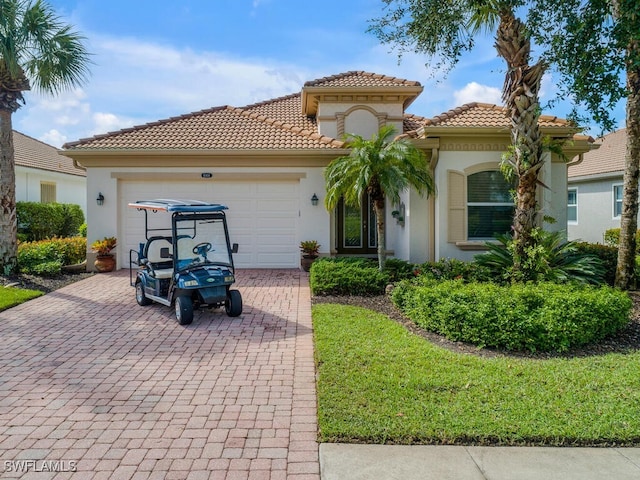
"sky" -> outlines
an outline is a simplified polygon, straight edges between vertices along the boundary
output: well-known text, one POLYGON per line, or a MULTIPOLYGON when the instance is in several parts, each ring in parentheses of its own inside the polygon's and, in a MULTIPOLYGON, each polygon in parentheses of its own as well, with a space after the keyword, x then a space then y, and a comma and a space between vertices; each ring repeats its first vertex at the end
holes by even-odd
MULTIPOLYGON (((25 94, 26 104, 13 115, 14 129, 57 147, 71 141, 209 108, 226 105, 239 107, 299 92, 306 81, 355 70, 362 70, 420 82, 425 90, 406 112, 429 118, 471 101, 501 104, 500 91, 504 76, 503 62, 496 55, 492 37, 480 38, 474 50, 464 56, 456 67, 446 76, 430 68, 430 59, 416 54, 404 54, 401 59, 391 45, 382 45, 374 35, 367 32, 371 20, 382 15, 384 3, 380 0, 210 0, 47 0, 59 16, 84 36, 87 49, 92 55, 91 74, 86 85, 53 97, 32 91, 25 94)), ((548 73, 543 80, 541 96, 543 103, 555 97, 555 79, 548 73)), ((561 104, 542 113, 566 117, 570 107, 561 104)), ((614 115, 624 127, 624 105, 614 115)))

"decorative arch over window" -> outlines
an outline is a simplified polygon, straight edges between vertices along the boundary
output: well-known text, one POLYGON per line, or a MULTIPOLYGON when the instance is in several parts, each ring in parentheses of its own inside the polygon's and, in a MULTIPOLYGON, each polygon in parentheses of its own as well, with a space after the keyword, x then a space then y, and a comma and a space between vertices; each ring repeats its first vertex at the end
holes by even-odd
POLYGON ((339 135, 350 134, 355 134, 367 138, 378 132, 379 129, 386 124, 387 118, 387 114, 378 112, 374 109, 365 105, 356 105, 343 112, 336 114, 337 122, 337 130, 339 135))

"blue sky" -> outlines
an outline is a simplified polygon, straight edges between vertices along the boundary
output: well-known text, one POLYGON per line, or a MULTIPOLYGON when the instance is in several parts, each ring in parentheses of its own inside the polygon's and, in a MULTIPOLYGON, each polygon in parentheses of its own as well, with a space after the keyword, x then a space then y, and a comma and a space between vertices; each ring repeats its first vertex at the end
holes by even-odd
MULTIPOLYGON (((366 32, 369 20, 381 15, 383 5, 382 0, 324 0, 320 2, 280 0, 48 0, 56 12, 85 36, 94 61, 89 82, 82 87, 55 97, 27 92, 25 105, 14 116, 14 129, 58 147, 69 141, 221 105, 241 106, 298 92, 306 81, 352 70, 362 70, 419 81, 425 90, 409 109, 409 113, 430 117, 471 101, 499 103, 503 76, 502 62, 496 56, 492 37, 483 38, 447 77, 433 74, 424 56, 404 55, 400 63, 389 45, 381 45, 375 36, 366 32)), ((546 75, 543 84, 543 101, 555 96, 553 75, 546 75)), ((567 107, 559 106, 544 113, 566 117, 567 107)), ((623 123, 624 111, 616 115, 623 123)))

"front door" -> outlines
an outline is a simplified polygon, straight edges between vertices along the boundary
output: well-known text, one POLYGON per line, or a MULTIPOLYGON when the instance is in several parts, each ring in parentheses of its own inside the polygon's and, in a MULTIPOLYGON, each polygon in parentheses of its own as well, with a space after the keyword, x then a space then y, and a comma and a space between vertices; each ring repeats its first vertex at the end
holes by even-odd
POLYGON ((372 201, 366 193, 360 207, 347 206, 342 199, 337 207, 338 241, 337 250, 338 254, 376 254, 377 248, 376 220, 372 201))

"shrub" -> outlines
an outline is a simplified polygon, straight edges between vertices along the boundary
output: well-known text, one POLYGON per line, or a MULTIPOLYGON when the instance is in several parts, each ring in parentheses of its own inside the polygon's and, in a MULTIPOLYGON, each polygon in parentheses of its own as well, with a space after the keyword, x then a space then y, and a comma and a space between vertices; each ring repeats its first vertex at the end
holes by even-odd
POLYGON ((88 228, 87 223, 82 223, 79 228, 78 233, 81 237, 86 237, 87 235, 87 230, 88 228))
POLYGON ((21 272, 30 274, 52 276, 60 273, 63 265, 69 265, 80 263, 86 259, 86 239, 82 237, 72 237, 70 238, 58 238, 33 242, 27 242, 19 244, 18 249, 18 267, 21 272))
POLYGON ((615 277, 617 266, 617 261, 618 251, 617 247, 610 246, 606 245, 583 242, 575 243, 578 252, 582 254, 596 257, 600 259, 603 270, 603 279, 604 283, 613 286, 615 281, 615 277))
POLYGON ((370 296, 383 294, 388 281, 388 274, 379 270, 376 262, 368 259, 348 257, 346 258, 319 258, 312 265, 310 271, 310 282, 311 290, 314 295, 357 295, 370 296))
POLYGON ((563 232, 547 232, 539 228, 533 228, 532 232, 533 244, 525 249, 525 254, 523 258, 516 258, 515 240, 508 234, 497 236, 498 244, 492 243, 487 243, 488 252, 475 256, 475 262, 488 269, 496 280, 506 282, 542 282, 547 281, 564 283, 569 282, 592 283, 603 283, 604 269, 598 257, 583 254, 578 251, 575 241, 565 241, 563 232))
POLYGON ((385 260, 385 265, 383 271, 387 274, 389 282, 394 282, 415 277, 417 270, 416 265, 404 260, 394 258, 390 258, 385 260))
MULTIPOLYGON (((607 246, 616 247, 616 249, 619 245, 620 235, 621 228, 612 228, 614 229, 609 229, 605 231, 604 236, 604 242, 607 246)), ((640 228, 636 233, 636 253, 640 255, 640 228)))
POLYGON ((464 283, 460 281, 427 281, 403 282, 394 289, 392 297, 397 306, 417 324, 424 328, 441 334, 452 340, 469 342, 481 347, 490 347, 509 350, 550 351, 564 352, 571 348, 597 341, 617 331, 628 323, 632 302, 625 293, 606 286, 596 287, 587 285, 542 283, 538 284, 516 284, 505 286, 488 283, 464 283))
POLYGON ((17 214, 18 232, 22 239, 29 241, 36 241, 49 238, 62 237, 70 237, 78 234, 80 227, 84 221, 84 215, 79 205, 70 204, 26 202, 17 202, 16 206, 17 214))
POLYGON ((460 279, 466 281, 488 281, 491 279, 488 269, 474 262, 466 262, 453 258, 448 258, 435 262, 427 262, 418 266, 416 270, 417 274, 427 279, 442 280, 449 280, 460 279))

